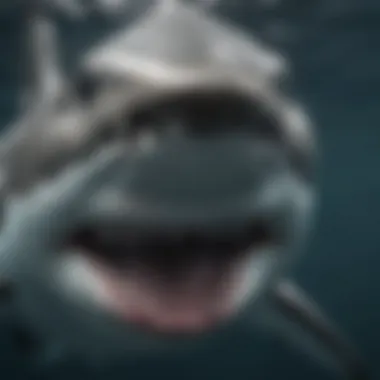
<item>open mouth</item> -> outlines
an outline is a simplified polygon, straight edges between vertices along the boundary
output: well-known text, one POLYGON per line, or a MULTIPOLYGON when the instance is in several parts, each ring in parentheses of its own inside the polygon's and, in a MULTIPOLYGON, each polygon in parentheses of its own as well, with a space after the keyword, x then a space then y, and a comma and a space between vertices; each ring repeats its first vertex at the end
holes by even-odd
POLYGON ((212 231, 201 228, 199 223, 190 223, 200 228, 181 227, 175 224, 170 227, 165 224, 165 219, 177 219, 178 205, 189 205, 196 215, 198 210, 207 220, 214 215, 225 214, 224 208, 229 208, 239 194, 246 194, 261 181, 261 173, 267 171, 267 157, 265 149, 260 150, 255 141, 277 144, 277 129, 272 120, 238 94, 210 92, 205 94, 197 93, 167 99, 140 109, 129 119, 126 139, 137 146, 145 132, 156 138, 155 149, 143 149, 142 157, 129 176, 128 192, 138 199, 144 199, 159 208, 142 207, 127 211, 144 220, 137 229, 116 226, 113 216, 105 223, 104 215, 90 220, 102 220, 102 227, 85 227, 76 232, 65 247, 69 251, 76 252, 101 288, 100 306, 121 321, 156 333, 171 334, 197 333, 207 331, 230 319, 238 312, 250 290, 251 274, 249 270, 251 259, 276 243, 272 226, 266 221, 258 220, 239 227, 212 231), (216 212, 208 212, 204 206, 217 204, 216 212), (252 150, 259 159, 252 163, 252 150), (145 213, 146 209, 156 211, 149 215, 145 213))
POLYGON ((273 244, 274 238, 268 226, 261 222, 255 222, 242 231, 207 234, 196 231, 187 231, 164 234, 147 233, 141 234, 109 229, 84 228, 74 234, 70 242, 70 251, 78 252, 101 286, 102 297, 101 304, 114 317, 144 330, 166 334, 184 334, 208 331, 231 319, 238 311, 242 305, 245 292, 249 291, 249 260, 262 249, 273 244))

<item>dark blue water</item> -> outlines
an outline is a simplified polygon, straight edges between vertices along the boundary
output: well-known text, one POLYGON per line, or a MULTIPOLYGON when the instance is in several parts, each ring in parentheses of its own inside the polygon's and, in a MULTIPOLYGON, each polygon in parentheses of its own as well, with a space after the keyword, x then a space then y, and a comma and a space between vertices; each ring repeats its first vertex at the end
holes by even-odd
MULTIPOLYGON (((368 358, 375 371, 375 379, 380 379, 380 264, 380 15, 380 1, 373 0, 284 0, 275 7, 257 7, 255 2, 236 0, 236 4, 223 11, 236 21, 281 49, 291 60, 294 68, 296 93, 306 104, 316 122, 322 150, 321 175, 321 204, 314 233, 305 256, 297 270, 297 277, 304 286, 351 336, 368 358)), ((84 368, 80 371, 70 366, 52 371, 52 378, 104 378, 115 379, 121 369, 126 369, 131 379, 233 379, 242 380, 247 379, 270 380, 274 379, 311 380, 334 378, 296 351, 291 351, 271 339, 265 340, 244 334, 237 330, 234 336, 222 343, 212 351, 172 361, 134 361, 120 364, 120 368, 107 369, 95 375, 84 368)), ((20 61, 20 18, 16 13, 0 14, 0 112, 1 122, 5 125, 16 112, 19 87, 17 68, 20 61)), ((107 26, 99 20, 81 24, 65 25, 65 45, 69 47, 68 62, 90 41, 106 30, 107 26)))

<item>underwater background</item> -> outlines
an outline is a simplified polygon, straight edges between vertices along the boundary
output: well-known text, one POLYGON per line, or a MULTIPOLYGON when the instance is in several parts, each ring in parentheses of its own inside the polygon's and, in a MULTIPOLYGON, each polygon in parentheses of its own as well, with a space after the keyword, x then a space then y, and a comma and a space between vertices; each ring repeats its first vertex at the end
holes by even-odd
MULTIPOLYGON (((373 368, 374 380, 380 379, 380 130, 380 0, 286 0, 280 1, 226 0, 216 11, 273 45, 286 55, 292 63, 294 84, 293 90, 309 111, 316 124, 321 147, 320 171, 321 175, 320 202, 315 229, 308 243, 307 251, 295 272, 297 279, 359 347, 373 368)), ((38 379, 126 379, 237 380, 300 380, 339 379, 336 375, 325 370, 296 349, 292 349, 270 336, 249 334, 238 325, 233 333, 218 341, 212 349, 173 359, 132 359, 128 362, 107 364, 95 369, 88 363, 65 362, 42 371, 38 379)), ((0 125, 5 127, 17 114, 21 83, 19 74, 21 55, 22 18, 17 8, 5 8, 0 13, 0 125)), ((85 21, 61 20, 66 64, 70 67, 82 50, 115 26, 101 18, 85 21)), ((20 368, 20 373, 6 373, 4 379, 30 378, 20 368)), ((19 359, 16 355, 12 359, 16 364, 19 359)))

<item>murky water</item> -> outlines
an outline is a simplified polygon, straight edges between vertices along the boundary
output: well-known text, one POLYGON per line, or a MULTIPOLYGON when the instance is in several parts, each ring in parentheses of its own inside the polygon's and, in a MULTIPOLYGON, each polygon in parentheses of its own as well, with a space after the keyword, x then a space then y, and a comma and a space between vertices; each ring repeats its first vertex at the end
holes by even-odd
MULTIPOLYGON (((379 379, 380 373, 378 361, 380 334, 380 280, 378 275, 380 266, 380 118, 379 114, 380 94, 380 2, 376 0, 297 0, 269 1, 231 0, 231 4, 223 6, 219 11, 276 46, 289 56, 295 70, 295 92, 304 100, 317 123, 323 152, 321 167, 321 206, 314 235, 307 254, 297 270, 297 276, 305 287, 351 335, 372 363, 379 379)), ((160 361, 120 363, 120 368, 98 370, 97 376, 84 369, 80 374, 69 364, 58 370, 51 369, 51 378, 119 378, 122 369, 126 368, 130 379, 150 379, 160 377, 168 379, 246 379, 269 380, 274 379, 311 380, 335 378, 304 357, 298 350, 291 351, 269 338, 243 335, 238 329, 233 337, 225 340, 211 352, 175 361, 160 361)), ((20 59, 19 43, 21 18, 11 11, 0 14, 0 121, 5 125, 16 112, 19 83, 17 76, 20 59)), ((110 26, 100 20, 79 24, 63 24, 68 65, 82 48, 106 31, 110 26)))

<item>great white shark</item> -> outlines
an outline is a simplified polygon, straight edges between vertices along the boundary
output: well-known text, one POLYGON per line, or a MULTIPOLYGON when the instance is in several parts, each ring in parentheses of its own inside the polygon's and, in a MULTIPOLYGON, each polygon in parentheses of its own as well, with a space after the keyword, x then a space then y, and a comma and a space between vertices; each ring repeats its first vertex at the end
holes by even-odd
POLYGON ((236 27, 195 6, 176 1, 162 1, 133 23, 106 38, 83 57, 74 79, 64 75, 61 69, 54 27, 40 2, 30 2, 28 13, 28 83, 22 103, 22 115, 2 138, 0 177, 3 205, 0 244, 2 286, 12 289, 12 305, 25 328, 45 338, 47 347, 57 342, 71 352, 90 358, 118 357, 127 353, 172 352, 207 340, 223 326, 243 318, 248 330, 265 329, 285 337, 313 357, 338 369, 350 380, 368 380, 367 368, 356 351, 313 300, 291 277, 291 269, 301 254, 310 229, 317 190, 315 133, 307 116, 298 101, 281 91, 279 84, 289 70, 282 57, 236 27))

